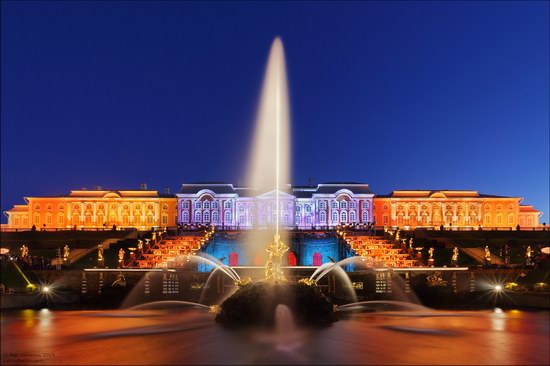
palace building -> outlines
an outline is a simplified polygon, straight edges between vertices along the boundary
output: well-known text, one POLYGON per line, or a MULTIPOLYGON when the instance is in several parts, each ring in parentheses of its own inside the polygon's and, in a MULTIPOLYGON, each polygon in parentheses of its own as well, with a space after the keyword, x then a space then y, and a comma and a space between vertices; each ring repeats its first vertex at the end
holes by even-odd
MULTIPOLYGON (((275 226, 276 214, 275 191, 262 192, 252 188, 239 187, 225 183, 200 183, 196 184, 183 184, 179 192, 174 195, 146 189, 134 190, 74 190, 66 196, 44 197, 25 197, 26 205, 16 205, 5 213, 9 222, 2 226, 11 229, 29 229, 34 225, 36 229, 69 228, 89 229, 110 228, 133 228, 145 230, 155 227, 193 226, 201 224, 212 224, 222 229, 271 228, 275 226)), ((352 224, 397 227, 404 229, 449 227, 454 228, 496 228, 537 227, 542 213, 531 206, 521 205, 522 197, 489 195, 469 190, 397 190, 388 195, 375 195, 364 183, 323 183, 315 186, 288 186, 280 192, 280 223, 284 228, 301 230, 330 229, 342 224, 352 224)))
POLYGON ((176 200, 173 195, 161 194, 154 190, 140 190, 74 190, 66 196, 40 197, 25 197, 26 205, 16 205, 10 210, 5 212, 8 218, 7 228, 28 229, 34 225, 36 229, 65 228, 92 229, 111 228, 115 225, 120 228, 150 229, 154 227, 176 226, 176 200))

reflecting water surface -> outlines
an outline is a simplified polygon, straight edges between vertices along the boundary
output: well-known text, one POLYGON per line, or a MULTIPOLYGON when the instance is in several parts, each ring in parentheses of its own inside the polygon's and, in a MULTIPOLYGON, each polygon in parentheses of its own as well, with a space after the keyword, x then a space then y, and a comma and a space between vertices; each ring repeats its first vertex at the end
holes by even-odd
POLYGON ((256 330, 238 331, 225 329, 213 322, 214 315, 202 309, 161 309, 95 311, 70 311, 28 310, 1 313, 2 350, 2 364, 255 364, 523 364, 549 364, 549 317, 547 312, 503 311, 435 311, 431 314, 416 311, 374 312, 346 315, 344 319, 325 329, 305 329, 298 327, 284 327, 288 337, 281 337, 280 331, 256 330))

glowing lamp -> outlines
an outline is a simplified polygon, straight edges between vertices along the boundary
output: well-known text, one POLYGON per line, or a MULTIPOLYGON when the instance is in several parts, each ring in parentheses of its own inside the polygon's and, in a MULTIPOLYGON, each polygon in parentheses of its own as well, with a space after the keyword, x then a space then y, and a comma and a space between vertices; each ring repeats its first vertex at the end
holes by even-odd
POLYGON ((495 285, 494 288, 494 290, 498 292, 502 291, 502 289, 503 289, 501 285, 495 285))

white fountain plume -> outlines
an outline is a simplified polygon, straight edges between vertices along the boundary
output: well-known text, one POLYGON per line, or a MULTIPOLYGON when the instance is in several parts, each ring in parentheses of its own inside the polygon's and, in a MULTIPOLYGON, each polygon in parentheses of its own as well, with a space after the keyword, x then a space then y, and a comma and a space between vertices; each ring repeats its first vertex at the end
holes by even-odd
MULTIPOLYGON (((265 248, 278 234, 282 241, 287 241, 281 227, 281 213, 280 192, 290 180, 290 119, 287 82, 284 51, 281 39, 277 37, 272 44, 266 69, 256 121, 256 125, 248 169, 248 185, 257 188, 260 193, 270 192, 274 191, 275 201, 268 209, 264 206, 259 209, 255 216, 259 220, 265 219, 263 213, 267 213, 270 226, 274 228, 275 232, 268 230, 254 230, 247 235, 246 242, 250 258, 254 258, 256 253, 261 252, 265 255, 265 248)), ((267 223, 261 222, 262 227, 267 223)))

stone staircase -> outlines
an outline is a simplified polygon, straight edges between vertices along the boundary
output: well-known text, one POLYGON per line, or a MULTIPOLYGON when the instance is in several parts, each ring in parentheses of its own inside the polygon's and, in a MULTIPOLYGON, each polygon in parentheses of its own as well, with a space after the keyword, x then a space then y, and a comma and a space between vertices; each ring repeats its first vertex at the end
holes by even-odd
POLYGON ((214 227, 204 232, 196 232, 180 236, 164 237, 160 240, 155 240, 149 247, 145 247, 143 252, 138 254, 138 259, 129 265, 135 265, 139 268, 166 268, 185 267, 186 263, 189 262, 190 256, 195 255, 198 250, 209 241, 214 232, 214 227))
POLYGON ((407 267, 416 267, 417 261, 409 258, 409 254, 404 253, 403 249, 397 247, 397 246, 393 241, 380 236, 368 236, 351 233, 347 233, 343 238, 350 246, 357 255, 360 256, 373 259, 376 267, 400 268, 407 267))

